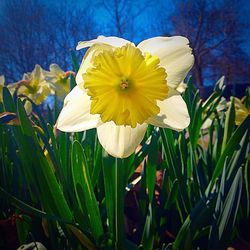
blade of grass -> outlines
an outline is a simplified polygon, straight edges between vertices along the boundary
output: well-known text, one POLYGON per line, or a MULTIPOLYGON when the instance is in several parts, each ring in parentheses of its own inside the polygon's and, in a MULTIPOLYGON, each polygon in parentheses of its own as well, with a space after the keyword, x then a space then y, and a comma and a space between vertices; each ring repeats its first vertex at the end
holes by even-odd
POLYGON ((245 133, 248 128, 249 130, 250 124, 250 116, 248 116, 243 122, 235 131, 232 136, 229 140, 226 147, 225 147, 224 151, 221 155, 217 163, 211 180, 206 190, 206 194, 208 194, 211 189, 212 189, 215 182, 218 177, 222 171, 222 170, 226 156, 232 156, 234 151, 239 147, 239 142, 240 144, 241 139, 245 133))
POLYGON ((103 175, 104 179, 105 197, 105 202, 107 214, 109 228, 109 232, 113 235, 115 235, 114 215, 115 213, 115 193, 114 189, 115 185, 115 159, 112 157, 108 156, 103 158, 103 175))
POLYGON ((116 159, 115 170, 115 226, 116 246, 116 250, 120 250, 124 249, 124 194, 125 190, 124 175, 124 171, 123 160, 121 159, 116 159))
POLYGON ((225 123, 223 139, 222 146, 221 154, 225 149, 226 145, 228 141, 231 137, 232 134, 234 130, 235 124, 235 113, 234 100, 232 97, 231 102, 231 103, 228 110, 227 110, 225 123))
POLYGON ((89 222, 93 235, 97 241, 103 234, 103 230, 100 213, 96 199, 91 180, 88 169, 86 165, 86 161, 83 149, 81 145, 77 140, 73 142, 71 158, 72 160, 72 173, 75 190, 76 194, 77 194, 80 206, 81 206, 81 202, 85 204, 87 211, 89 222))

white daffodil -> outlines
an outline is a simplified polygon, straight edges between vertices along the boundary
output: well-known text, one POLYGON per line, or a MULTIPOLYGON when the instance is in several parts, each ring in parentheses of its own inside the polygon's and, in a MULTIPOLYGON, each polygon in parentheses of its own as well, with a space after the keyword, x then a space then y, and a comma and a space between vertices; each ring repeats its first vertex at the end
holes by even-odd
POLYGON ((180 93, 184 93, 187 88, 187 84, 183 82, 181 82, 176 88, 176 90, 180 93))
POLYGON ((49 68, 50 68, 50 71, 46 73, 45 79, 50 83, 51 83, 53 87, 55 90, 55 94, 60 98, 64 98, 70 91, 70 77, 69 79, 70 74, 73 74, 73 72, 69 71, 65 72, 56 64, 51 64, 49 68))
POLYGON ((2 98, 3 92, 3 88, 5 84, 5 79, 4 75, 1 75, 0 78, 0 102, 4 101, 3 100, 3 96, 2 98))
POLYGON ((182 82, 193 65, 194 59, 190 48, 188 39, 180 36, 172 37, 156 37, 143 41, 137 46, 123 38, 98 36, 98 38, 90 41, 80 42, 76 48, 79 49, 90 47, 86 53, 76 77, 77 86, 67 95, 64 101, 64 106, 57 121, 57 128, 62 131, 69 132, 73 132, 82 131, 96 127, 99 140, 108 153, 115 157, 123 158, 128 156, 134 152, 139 143, 143 140, 148 124, 160 127, 169 128, 179 131, 184 129, 189 125, 190 119, 186 105, 180 94, 176 89, 178 85, 182 82))
MULTIPOLYGON (((18 95, 22 95, 26 96, 32 100, 36 105, 39 105, 46 99, 48 95, 53 94, 54 92, 50 84, 45 81, 45 72, 41 67, 40 65, 36 65, 34 69, 31 73, 26 73, 23 75, 23 79, 17 84, 18 86, 18 95)), ((27 112, 30 113, 31 111, 31 106, 30 102, 26 102, 25 107, 27 112)))
POLYGON ((45 99, 48 95, 53 93, 53 90, 52 90, 50 85, 45 81, 45 75, 44 71, 41 67, 40 65, 35 65, 35 66, 34 70, 30 73, 25 73, 23 76, 22 83, 19 88, 18 90, 18 94, 22 94, 25 95, 31 99, 35 104, 40 105, 45 99))

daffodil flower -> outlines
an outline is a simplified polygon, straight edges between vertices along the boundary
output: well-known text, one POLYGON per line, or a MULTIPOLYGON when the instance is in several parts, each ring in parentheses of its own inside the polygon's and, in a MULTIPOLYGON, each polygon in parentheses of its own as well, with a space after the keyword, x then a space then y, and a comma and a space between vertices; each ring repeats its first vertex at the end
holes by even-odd
POLYGON ((60 98, 64 98, 70 91, 70 77, 69 79, 70 74, 73 74, 73 72, 69 71, 66 72, 61 69, 57 64, 51 64, 49 68, 51 70, 46 74, 45 79, 50 83, 51 83, 55 91, 55 94, 60 98))
POLYGON ((249 107, 246 107, 248 106, 244 104, 244 97, 241 101, 240 99, 235 97, 234 99, 235 103, 235 123, 238 127, 246 118, 246 117, 250 115, 250 111, 249 107))
MULTIPOLYGON (((34 69, 31 73, 25 73, 22 80, 18 84, 18 95, 22 95, 26 96, 32 100, 36 105, 40 105, 47 97, 49 95, 54 93, 53 89, 52 88, 45 80, 45 72, 41 67, 40 65, 36 65, 34 69)), ((29 102, 26 102, 25 107, 25 108, 28 113, 31 112, 31 106, 29 102)))
POLYGON ((181 82, 176 88, 176 90, 180 93, 184 93, 187 88, 187 84, 183 82, 181 82))
POLYGON ((187 38, 179 36, 173 37, 156 37, 143 41, 136 46, 132 43, 122 38, 100 36, 96 39, 78 43, 77 49, 90 47, 86 53, 76 77, 77 86, 66 96, 63 107, 56 124, 59 131, 72 132, 82 131, 93 128, 97 128, 98 137, 101 144, 109 154, 115 157, 124 158, 132 154, 143 139, 148 124, 160 127, 173 129, 179 131, 189 126, 190 119, 186 105, 180 94, 176 89, 183 81, 193 64, 194 60, 187 38))
POLYGON ((52 94, 52 90, 49 85, 45 80, 44 70, 42 69, 40 65, 36 65, 34 69, 31 73, 25 73, 23 77, 22 82, 23 83, 20 87, 17 94, 21 94, 25 95, 31 99, 35 104, 40 105, 45 99, 49 94, 52 94))
POLYGON ((4 75, 1 75, 0 78, 0 102, 4 101, 3 100, 3 96, 2 98, 3 94, 3 88, 5 84, 5 79, 4 75))

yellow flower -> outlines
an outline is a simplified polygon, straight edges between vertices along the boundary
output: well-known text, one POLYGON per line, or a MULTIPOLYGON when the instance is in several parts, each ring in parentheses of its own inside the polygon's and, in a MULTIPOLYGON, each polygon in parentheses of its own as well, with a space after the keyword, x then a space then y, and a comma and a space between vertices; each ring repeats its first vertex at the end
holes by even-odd
MULTIPOLYGON (((19 82, 18 93, 18 95, 22 95, 26 96, 32 100, 36 105, 40 105, 47 97, 49 95, 54 93, 53 89, 52 88, 45 80, 45 72, 41 67, 40 65, 36 65, 34 69, 31 73, 25 73, 23 77, 22 81, 19 82)), ((26 102, 26 103, 25 107, 27 112, 31 112, 31 106, 29 102, 26 102)))
POLYGON ((4 75, 1 75, 0 78, 0 102, 4 101, 3 100, 3 88, 5 85, 5 79, 4 75))
POLYGON ((236 125, 240 125, 246 118, 250 113, 250 109, 244 104, 244 97, 241 101, 239 98, 234 97, 235 105, 235 123, 236 125))
POLYGON ((120 38, 99 36, 98 38, 90 41, 80 42, 76 48, 79 49, 90 47, 86 53, 76 77, 77 86, 67 95, 64 101, 64 106, 57 121, 57 128, 62 131, 71 132, 82 131, 96 127, 99 140, 108 153, 116 157, 124 158, 133 153, 138 145, 142 140, 145 134, 148 124, 161 127, 167 127, 179 131, 185 128, 189 125, 190 119, 186 105, 180 94, 176 89, 183 81, 193 64, 194 60, 190 47, 188 46, 189 42, 186 38, 180 36, 172 37, 156 37, 143 41, 137 46, 127 40, 120 38))
POLYGON ((55 91, 55 93, 58 97, 63 98, 70 92, 70 79, 69 77, 70 73, 74 73, 72 72, 65 72, 56 64, 51 64, 50 67, 50 72, 47 72, 47 73, 45 77, 46 81, 47 81, 52 84, 53 87, 55 91))

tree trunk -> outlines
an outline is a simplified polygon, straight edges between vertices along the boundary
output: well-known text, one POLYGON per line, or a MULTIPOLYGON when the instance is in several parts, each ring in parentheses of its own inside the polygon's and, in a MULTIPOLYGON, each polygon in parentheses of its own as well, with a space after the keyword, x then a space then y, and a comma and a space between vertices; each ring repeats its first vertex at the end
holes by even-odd
POLYGON ((203 86, 203 79, 202 72, 203 74, 199 58, 198 59, 196 55, 195 57, 195 61, 192 72, 193 73, 194 81, 194 82, 198 87, 203 86))

